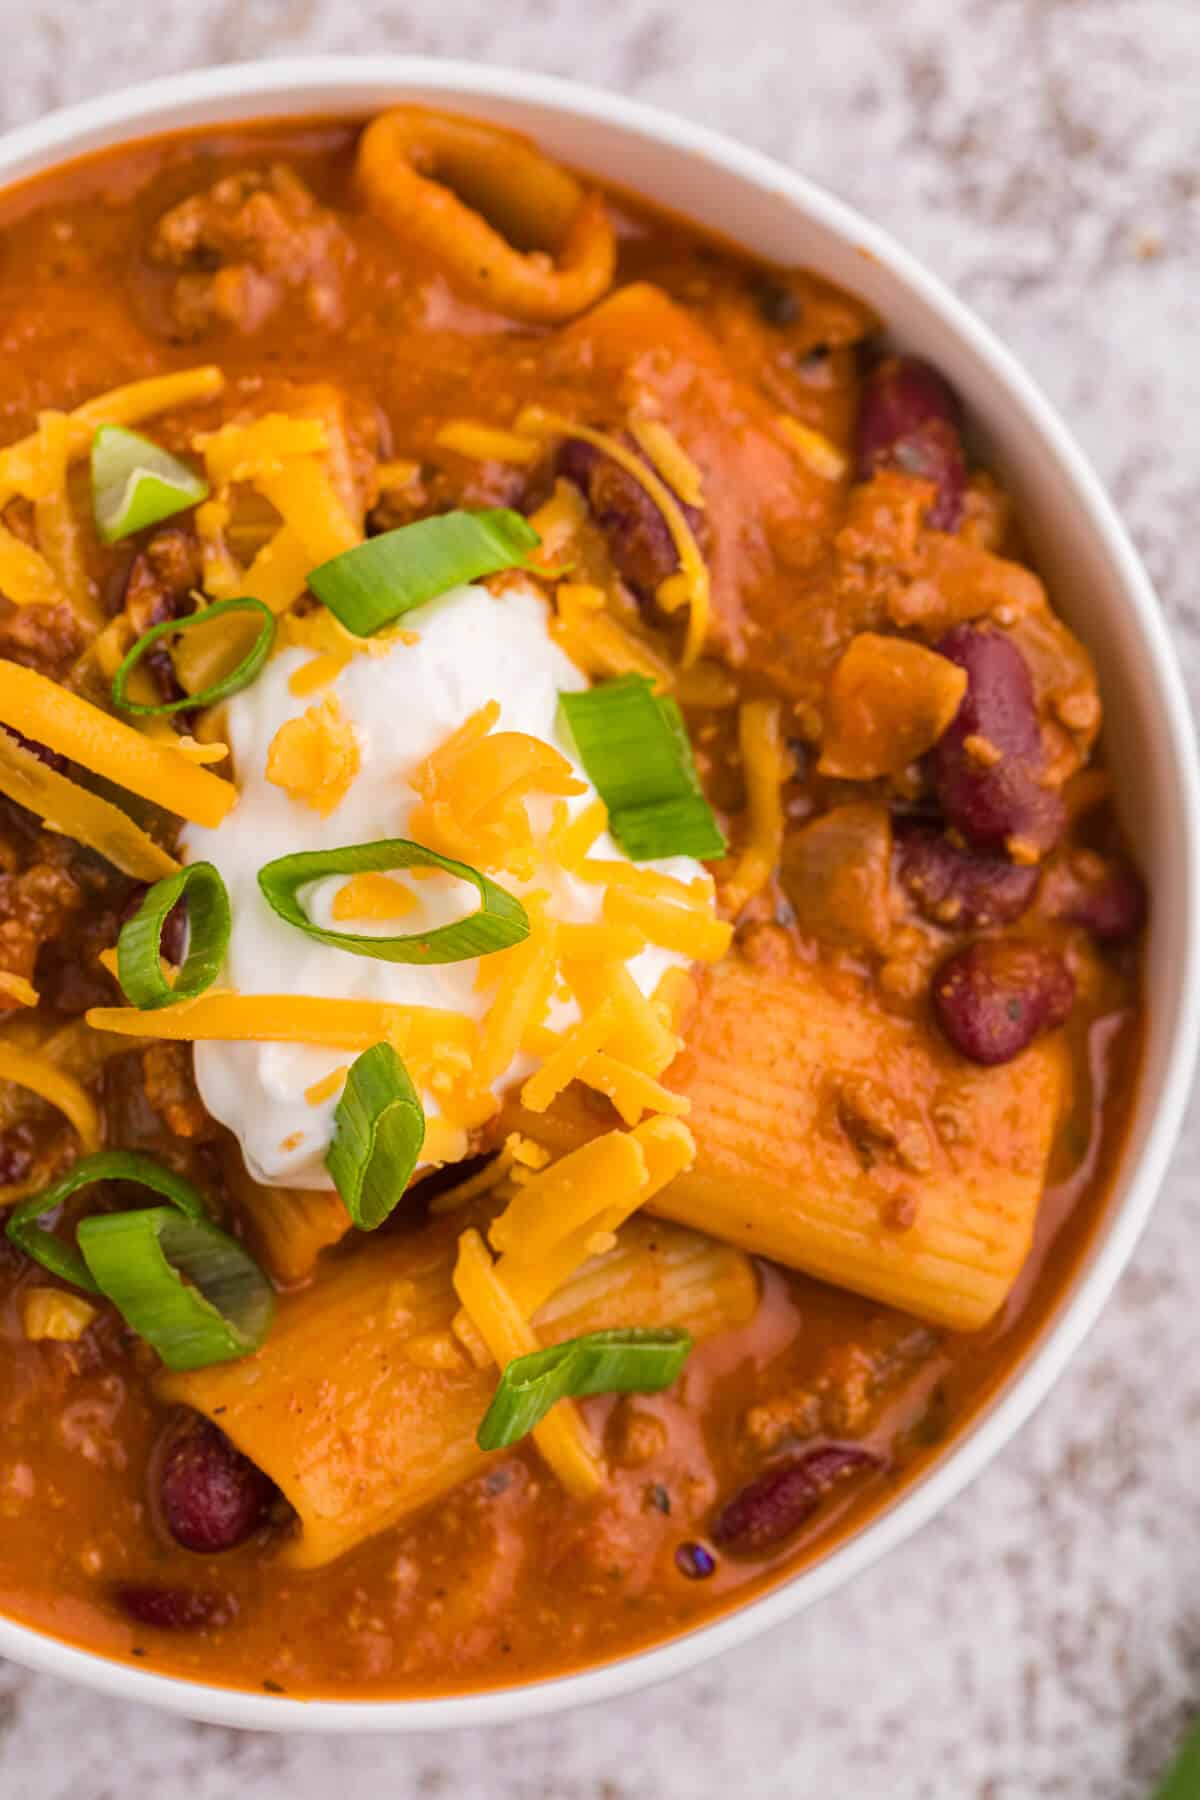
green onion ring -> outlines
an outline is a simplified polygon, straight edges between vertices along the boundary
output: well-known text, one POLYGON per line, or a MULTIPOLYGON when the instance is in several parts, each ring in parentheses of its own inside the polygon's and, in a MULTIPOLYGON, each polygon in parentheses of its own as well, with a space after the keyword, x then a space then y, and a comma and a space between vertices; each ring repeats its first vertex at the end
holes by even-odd
POLYGON ((594 1332, 515 1359, 505 1367, 492 1402, 476 1435, 479 1448, 490 1451, 506 1448, 531 1432, 557 1402, 565 1398, 617 1392, 658 1392, 676 1380, 693 1345, 691 1334, 679 1328, 628 1327, 594 1332))
POLYGON ((274 1293, 266 1276, 240 1243, 206 1219, 185 1216, 170 1206, 93 1216, 78 1226, 78 1244, 97 1288, 114 1303, 130 1327, 153 1346, 169 1370, 186 1371, 240 1358, 254 1351, 264 1341, 274 1313, 274 1293))
POLYGON ((442 856, 411 840, 395 838, 319 851, 297 853, 271 861, 257 872, 261 892, 276 915, 316 941, 359 955, 394 963, 437 964, 467 960, 505 949, 529 937, 529 917, 519 901, 469 865, 442 856), (329 875, 400 869, 412 867, 437 868, 475 886, 482 906, 466 918, 420 933, 378 937, 323 928, 310 921, 297 896, 302 887, 329 875))
POLYGON ((48 1230, 34 1223, 40 1216, 58 1208, 82 1188, 103 1181, 126 1181, 136 1183, 168 1199, 186 1217, 201 1220, 206 1216, 202 1197, 191 1183, 146 1155, 127 1151, 100 1151, 79 1159, 66 1174, 42 1192, 24 1201, 10 1214, 5 1229, 8 1238, 34 1260, 50 1272, 94 1294, 101 1292, 78 1253, 48 1230))
POLYGON ((389 1044, 381 1042, 361 1054, 351 1067, 335 1112, 333 1139, 325 1157, 326 1166, 357 1229, 372 1230, 383 1223, 405 1193, 425 1139, 425 1119, 422 1105, 402 1060, 389 1044))
POLYGON ((118 979, 127 1001, 143 1010, 151 1010, 177 1001, 194 998, 205 992, 218 977, 227 950, 232 928, 232 915, 227 890, 219 871, 209 862, 192 863, 151 886, 137 910, 122 926, 117 945, 118 979), (187 954, 172 987, 161 972, 161 938, 166 919, 181 898, 186 900, 189 929, 187 954))
POLYGON ((104 1151, 82 1158, 62 1179, 16 1208, 5 1227, 8 1238, 49 1272, 93 1295, 111 1300, 131 1327, 153 1345, 169 1369, 184 1370, 244 1356, 261 1344, 273 1316, 274 1296, 269 1281, 244 1247, 209 1221, 201 1195, 190 1182, 145 1155, 127 1151, 104 1151), (98 1215, 82 1220, 77 1229, 78 1252, 34 1221, 63 1204, 78 1190, 99 1181, 132 1181, 170 1200, 170 1206, 98 1215))
POLYGON ((133 645, 119 666, 112 682, 111 695, 114 706, 127 714, 137 716, 163 716, 214 705, 246 687, 259 673, 272 649, 276 632, 276 619, 265 603, 250 595, 218 601, 184 618, 163 621, 147 630, 133 645), (206 689, 179 699, 155 704, 136 702, 128 697, 127 684, 134 670, 144 655, 156 642, 210 622, 224 615, 238 611, 259 615, 260 621, 258 636, 248 652, 233 670, 206 689))

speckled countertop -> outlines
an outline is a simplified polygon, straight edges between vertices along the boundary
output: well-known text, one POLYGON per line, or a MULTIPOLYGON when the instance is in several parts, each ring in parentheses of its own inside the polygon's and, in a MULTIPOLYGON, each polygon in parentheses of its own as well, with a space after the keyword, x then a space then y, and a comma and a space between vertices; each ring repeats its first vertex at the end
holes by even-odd
MULTIPOLYGON (((906 1548, 776 1635, 650 1694, 549 1721, 449 1738, 290 1740, 190 1725, 0 1666, 0 1794, 7 1800, 323 1800, 713 1800, 735 1791, 762 1800, 1034 1800, 1141 1800, 1200 1694, 1200 1194, 1200 1111, 1195 1110, 1150 1230, 1098 1329, 1034 1421, 973 1487, 906 1548)), ((1012 346, 1066 414, 1119 500, 1159 585, 1194 692, 1200 697, 1200 353, 1200 3, 1186 0, 579 0, 27 0, 0 0, 4 63, 0 123, 9 124, 133 78, 209 63, 306 50, 401 51, 467 56, 588 79, 709 121, 782 158, 870 212, 954 285, 1012 346)))

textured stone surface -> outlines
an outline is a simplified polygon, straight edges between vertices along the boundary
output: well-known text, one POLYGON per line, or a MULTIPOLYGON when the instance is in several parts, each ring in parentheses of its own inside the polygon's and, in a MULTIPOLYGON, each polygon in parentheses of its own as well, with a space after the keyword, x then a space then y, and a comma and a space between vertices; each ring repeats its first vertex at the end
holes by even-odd
MULTIPOLYGON (((1088 1345, 1034 1421, 971 1490, 907 1548, 787 1629, 663 1690, 557 1720, 451 1739, 288 1741, 190 1726, 0 1667, 0 1790, 7 1800, 235 1800, 454 1796, 456 1800, 713 1800, 738 1791, 762 1800, 849 1794, 855 1800, 1133 1800, 1146 1794, 1188 1711, 1200 1705, 1200 1279, 1197 1115, 1137 1259, 1088 1345)), ((879 218, 952 283, 998 329, 1066 413, 1116 494, 1158 581, 1195 689, 1200 688, 1200 597, 1194 573, 1200 498, 1200 113, 1200 17, 1195 0, 735 0, 505 0, 7 0, 0 0, 6 70, 0 118, 6 124, 143 74, 302 49, 409 51, 469 56, 587 78, 713 122, 797 166, 879 218)))

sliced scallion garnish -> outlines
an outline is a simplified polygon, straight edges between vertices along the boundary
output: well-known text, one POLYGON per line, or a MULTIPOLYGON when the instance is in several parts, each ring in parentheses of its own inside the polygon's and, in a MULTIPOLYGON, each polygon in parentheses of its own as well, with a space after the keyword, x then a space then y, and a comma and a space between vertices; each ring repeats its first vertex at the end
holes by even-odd
POLYGON ((161 622, 147 630, 133 645, 117 669, 112 682, 112 700, 116 708, 132 716, 162 716, 211 706, 232 696, 253 681, 269 656, 276 633, 276 618, 263 602, 250 595, 216 602, 191 615, 161 622), (197 627, 205 627, 221 617, 237 612, 258 615, 258 632, 253 644, 232 670, 207 688, 175 700, 152 704, 134 701, 128 697, 128 682, 142 658, 155 643, 197 627))
POLYGON ((100 425, 92 440, 91 463, 94 517, 101 541, 111 544, 205 500, 210 492, 207 482, 184 463, 142 435, 120 426, 100 425))
POLYGON ((565 1398, 617 1392, 657 1392, 671 1385, 679 1375, 692 1346, 692 1336, 683 1329, 632 1327, 594 1332, 512 1360, 504 1370, 492 1402, 477 1434, 477 1444, 484 1450, 499 1450, 516 1442, 534 1429, 557 1402, 565 1398))
POLYGON ((360 1230, 371 1230, 383 1223, 404 1194, 424 1142, 425 1120, 422 1105, 402 1060, 391 1046, 381 1042, 361 1054, 351 1067, 334 1115, 334 1135, 326 1156, 326 1166, 353 1221, 360 1230))
POLYGON ((35 1221, 45 1214, 59 1208, 80 1189, 102 1181, 131 1181, 166 1198, 186 1216, 203 1219, 205 1211, 201 1196, 191 1183, 143 1154, 125 1151, 100 1151, 79 1159, 66 1174, 40 1193, 19 1204, 10 1215, 5 1228, 7 1237, 46 1270, 94 1294, 100 1291, 77 1252, 35 1221))
POLYGON ((228 894, 222 877, 213 865, 205 862, 190 864, 152 886, 133 915, 122 926, 117 945, 118 980, 128 1002, 145 1011, 177 1001, 196 998, 212 985, 223 963, 231 934, 232 918, 228 894), (161 969, 161 936, 167 917, 182 898, 188 911, 188 949, 173 986, 168 983, 161 969))
POLYGON ((267 1278, 242 1246, 208 1220, 201 1195, 190 1182, 145 1155, 127 1151, 102 1151, 80 1159, 64 1177, 13 1210, 5 1230, 10 1240, 48 1271, 92 1294, 111 1300, 131 1327, 152 1344, 170 1369, 189 1369, 246 1355, 263 1341, 273 1313, 274 1295, 267 1278), (80 1189, 100 1181, 133 1182, 169 1200, 170 1206, 93 1216, 78 1224, 78 1251, 35 1222, 43 1215, 60 1207, 80 1189))
POLYGON ((488 509, 472 512, 459 510, 423 519, 366 540, 314 569, 308 578, 311 591, 355 636, 369 637, 407 612, 464 583, 522 564, 541 542, 539 535, 520 514, 506 509, 488 509))
POLYGON ((685 726, 678 705, 670 696, 655 695, 651 679, 631 673, 581 692, 562 692, 559 700, 585 769, 608 809, 611 834, 635 862, 681 855, 712 859, 724 854, 727 844, 701 788, 685 726))
POLYGON ((258 879, 262 893, 277 916, 319 942, 359 955, 396 963, 451 963, 490 954, 523 941, 530 933, 528 914, 518 900, 470 866, 440 855, 410 840, 387 839, 365 844, 292 854, 272 861, 259 870, 258 879), (307 915, 299 898, 300 889, 324 877, 414 867, 436 868, 473 885, 481 898, 480 908, 464 919, 421 932, 384 936, 338 931, 316 925, 307 915))
POLYGON ((169 1206, 95 1216, 81 1222, 77 1234, 80 1250, 97 1287, 119 1310, 129 1326, 153 1346, 168 1368, 179 1372, 243 1357, 257 1348, 266 1336, 274 1311, 274 1294, 268 1279, 240 1243, 206 1219, 189 1217, 169 1206))

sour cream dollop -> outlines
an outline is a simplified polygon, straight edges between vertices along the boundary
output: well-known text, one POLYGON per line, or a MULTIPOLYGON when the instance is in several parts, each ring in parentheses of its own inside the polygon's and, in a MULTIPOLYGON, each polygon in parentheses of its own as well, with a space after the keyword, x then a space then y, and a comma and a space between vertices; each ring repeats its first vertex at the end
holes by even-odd
MULTIPOLYGON (((288 682, 313 652, 292 648, 276 656, 254 683, 227 703, 227 733, 240 795, 237 805, 217 829, 187 828, 184 859, 212 861, 226 882, 233 912, 233 930, 221 983, 243 993, 311 995, 443 1008, 480 1019, 490 1000, 476 985, 480 959, 426 967, 377 961, 316 942, 275 916, 260 893, 256 874, 266 862, 286 854, 409 836, 408 821, 420 798, 409 784, 414 769, 472 714, 493 699, 501 708, 497 729, 524 732, 556 747, 587 782, 573 745, 562 731, 558 695, 589 683, 549 635, 545 602, 531 585, 512 582, 498 596, 475 584, 459 587, 404 618, 416 641, 391 640, 383 654, 357 654, 329 687, 357 734, 360 771, 335 809, 325 818, 266 779, 268 753, 279 728, 324 696, 293 695, 288 682)), ((307 1188, 332 1188, 323 1160, 332 1135, 337 1093, 314 1105, 305 1093, 352 1059, 352 1053, 300 1044, 210 1042, 195 1045, 196 1078, 205 1106, 238 1137, 250 1175, 261 1183, 307 1188)), ((415 931, 472 911, 477 898, 461 884, 439 878, 414 885, 422 909, 396 925, 338 924, 331 912, 344 877, 316 883, 303 897, 314 922, 359 931, 415 931)), ((554 917, 587 923, 600 915, 603 889, 574 880, 560 868, 543 866, 529 884, 494 876, 517 895, 534 888, 550 892, 554 917)), ((650 994, 666 969, 685 960, 667 951, 647 947, 626 965, 643 993, 650 994)), ((681 856, 646 865, 688 881, 705 874, 699 862, 681 856)), ((535 1066, 522 1056, 494 1086, 498 1095, 535 1066)), ((578 1015, 572 1003, 556 1002, 547 1023, 560 1029, 578 1015)), ((590 852, 596 858, 628 860, 606 833, 590 852)), ((591 783, 567 804, 574 813, 597 797, 591 783)), ((434 1096, 422 1095, 428 1117, 439 1114, 434 1096)))

